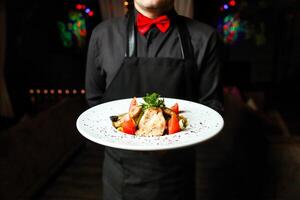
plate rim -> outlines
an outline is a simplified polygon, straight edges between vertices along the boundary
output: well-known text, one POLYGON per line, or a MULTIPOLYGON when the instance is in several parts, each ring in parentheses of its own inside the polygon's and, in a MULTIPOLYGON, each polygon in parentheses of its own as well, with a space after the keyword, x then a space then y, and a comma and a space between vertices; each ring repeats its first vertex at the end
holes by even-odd
MULTIPOLYGON (((184 101, 187 103, 191 103, 199 105, 209 110, 215 114, 216 114, 219 119, 220 119, 219 124, 219 130, 214 133, 209 135, 200 141, 196 140, 192 142, 190 142, 190 141, 175 145, 170 145, 156 146, 152 145, 146 146, 138 145, 122 144, 114 143, 104 140, 98 140, 94 137, 89 134, 86 134, 84 129, 81 127, 80 122, 81 118, 87 113, 96 107, 104 106, 106 104, 110 104, 121 101, 127 101, 132 100, 132 98, 128 98, 115 100, 96 105, 91 107, 87 109, 79 115, 76 121, 76 127, 80 134, 86 138, 87 139, 91 141, 101 145, 119 149, 127 150, 140 151, 153 151, 168 150, 184 148, 190 147, 200 143, 202 143, 214 137, 220 133, 224 127, 224 119, 221 114, 216 111, 213 109, 203 104, 183 99, 173 98, 163 97, 159 97, 166 100, 178 101, 184 101)), ((138 101, 142 99, 142 97, 135 97, 139 100, 138 101)), ((136 137, 142 137, 140 136, 132 136, 133 138, 136 137)), ((122 134, 126 134, 119 131, 118 132, 122 134)), ((153 138, 157 137, 158 136, 153 136, 153 138)), ((164 136, 159 136, 162 137, 166 137, 164 136)))

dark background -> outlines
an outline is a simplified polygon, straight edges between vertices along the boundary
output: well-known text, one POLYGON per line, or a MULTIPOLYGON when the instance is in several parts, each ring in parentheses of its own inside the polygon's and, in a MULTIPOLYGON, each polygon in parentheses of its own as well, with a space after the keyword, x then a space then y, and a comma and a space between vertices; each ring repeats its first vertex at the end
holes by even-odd
MULTIPOLYGON (((7 1, 7 41, 6 62, 5 71, 8 88, 13 105, 16 117, 21 117, 26 113, 34 112, 29 94, 29 89, 40 89, 43 93, 43 89, 73 89, 80 89, 84 88, 85 61, 86 57, 88 40, 94 26, 101 21, 98 2, 92 1, 85 2, 86 5, 94 9, 95 16, 88 19, 86 24, 87 34, 86 45, 80 48, 75 46, 69 47, 64 47, 60 38, 60 34, 57 23, 60 21, 67 22, 68 18, 68 12, 78 3, 82 1, 61 1, 57 0, 48 2, 34 0, 24 1, 17 2, 7 1)), ((40 102, 44 100, 40 99, 40 102)))
MULTIPOLYGON (((66 48, 61 43, 57 26, 57 21, 67 19, 68 8, 81 1, 56 1, 47 2, 34 0, 24 1, 7 1, 7 44, 5 72, 9 92, 17 117, 21 116, 26 112, 30 112, 31 104, 28 92, 30 88, 35 89, 39 88, 44 89, 57 88, 79 89, 84 88, 84 79, 85 63, 87 46, 80 48, 66 48)), ((299 91, 299 36, 299 1, 293 0, 257 0, 249 2, 247 8, 241 11, 241 18, 246 20, 250 23, 257 25, 262 22, 265 24, 265 43, 257 47, 253 38, 241 40, 231 45, 224 44, 222 53, 224 61, 223 75, 225 85, 237 86, 243 90, 260 90, 267 91, 272 98, 272 104, 279 106, 292 102, 297 103, 296 95, 299 91), (266 6, 260 6, 262 2, 266 6)), ((217 28, 219 19, 224 15, 219 8, 226 1, 216 0, 212 1, 196 0, 195 5, 195 19, 209 24, 217 28)), ((87 19, 87 43, 92 29, 97 23, 101 22, 98 1, 86 1, 96 11, 95 16, 87 19)), ((236 0, 237 4, 242 3, 236 0)))

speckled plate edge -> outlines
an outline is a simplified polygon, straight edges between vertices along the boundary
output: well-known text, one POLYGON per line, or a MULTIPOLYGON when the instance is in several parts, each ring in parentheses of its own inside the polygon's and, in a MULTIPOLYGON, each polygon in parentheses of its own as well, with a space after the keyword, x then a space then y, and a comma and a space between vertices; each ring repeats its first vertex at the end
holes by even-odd
MULTIPOLYGON (((143 137, 126 134, 118 131, 113 127, 109 117, 113 115, 116 115, 127 112, 132 98, 129 99, 125 99, 117 100, 101 104, 88 109, 79 116, 76 122, 76 126, 81 135, 94 142, 102 145, 121 149, 143 151, 153 151, 173 149, 188 147, 205 141, 217 135, 222 129, 224 125, 224 121, 221 115, 212 109, 204 105, 197 103, 179 99, 168 98, 164 98, 166 106, 171 107, 176 101, 179 105, 179 109, 183 111, 182 115, 183 115, 188 119, 189 123, 187 129, 176 134, 157 137, 143 137)), ((142 98, 137 98, 138 102, 142 103, 142 98)))

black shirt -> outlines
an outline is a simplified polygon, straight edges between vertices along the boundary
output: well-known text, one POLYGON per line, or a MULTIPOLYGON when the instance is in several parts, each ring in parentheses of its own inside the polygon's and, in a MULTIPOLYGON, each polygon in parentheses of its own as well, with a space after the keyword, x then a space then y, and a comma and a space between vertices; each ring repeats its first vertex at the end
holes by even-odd
MULTIPOLYGON (((127 43, 126 38, 126 33, 127 19, 125 16, 104 21, 95 27, 90 40, 87 59, 86 74, 86 97, 89 105, 92 106, 99 104, 101 98, 106 89, 109 85, 121 65, 124 58, 127 43)), ((219 111, 221 107, 220 69, 221 65, 218 49, 218 34, 212 27, 197 21, 184 17, 191 39, 195 60, 201 81, 200 90, 201 97, 199 97, 199 102, 207 105, 219 111)), ((174 25, 175 21, 171 21, 171 27, 164 33, 160 32, 157 28, 153 27, 147 34, 143 35, 137 32, 137 57, 159 57, 182 58, 177 30, 174 25)))

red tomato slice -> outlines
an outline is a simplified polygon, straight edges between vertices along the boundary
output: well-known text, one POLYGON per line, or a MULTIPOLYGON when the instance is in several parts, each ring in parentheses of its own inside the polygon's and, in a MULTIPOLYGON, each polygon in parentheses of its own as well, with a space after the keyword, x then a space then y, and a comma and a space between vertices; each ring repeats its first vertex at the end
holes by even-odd
POLYGON ((134 135, 136 131, 135 121, 131 118, 128 120, 123 122, 122 127, 124 133, 130 134, 134 135))
POLYGON ((168 133, 171 134, 179 132, 181 130, 180 127, 178 118, 176 114, 172 114, 172 115, 169 121, 168 122, 168 133))
POLYGON ((170 109, 176 113, 177 115, 179 112, 179 107, 178 103, 175 103, 170 109))

